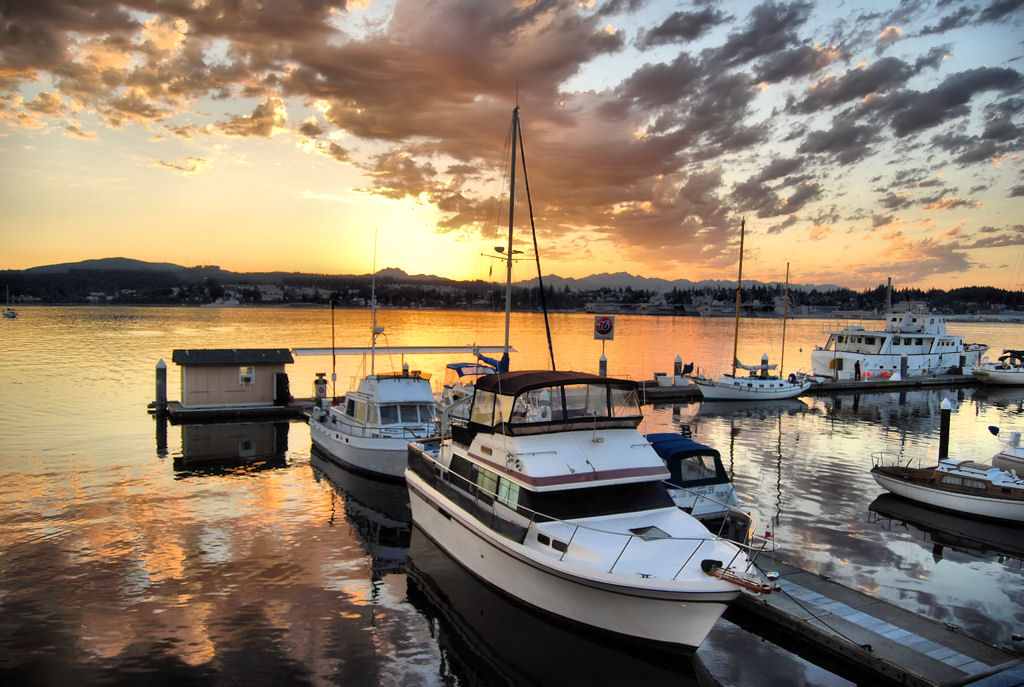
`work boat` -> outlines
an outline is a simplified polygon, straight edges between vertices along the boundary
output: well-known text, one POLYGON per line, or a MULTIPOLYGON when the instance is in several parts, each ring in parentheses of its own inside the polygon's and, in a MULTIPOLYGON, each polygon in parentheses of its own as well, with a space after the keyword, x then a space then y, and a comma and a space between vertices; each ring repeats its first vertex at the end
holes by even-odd
POLYGON ((1024 351, 1020 350, 1005 349, 1002 354, 993 362, 984 357, 972 370, 973 376, 984 384, 1001 385, 1024 385, 1024 351))
POLYGON ((371 374, 360 380, 357 390, 347 393, 339 402, 323 407, 314 407, 309 420, 310 433, 313 443, 341 462, 352 468, 387 478, 402 480, 407 462, 407 445, 409 441, 437 435, 438 430, 433 395, 429 380, 416 371, 406 369, 399 373, 371 374))
POLYGON ((911 467, 886 458, 883 454, 876 454, 871 474, 878 484, 895 495, 917 502, 966 515, 1002 520, 1024 522, 1024 481, 1014 472, 1008 472, 987 464, 943 459, 933 466, 911 467))
MULTIPOLYGON (((767 353, 763 354, 760 365, 745 365, 740 363, 737 356, 738 350, 742 288, 742 273, 745 220, 741 221, 739 263, 736 294, 733 360, 731 374, 723 374, 717 379, 696 377, 692 380, 705 400, 740 400, 759 401, 795 398, 808 390, 813 382, 802 374, 790 374, 786 379, 770 372, 777 367, 773 364, 769 365, 767 353), (749 371, 749 376, 740 376, 736 374, 737 368, 749 371)), ((782 350, 785 351, 785 324, 788 314, 788 291, 789 272, 787 263, 786 293, 784 297, 787 311, 783 318, 782 350)))
POLYGON ((978 364, 989 346, 982 344, 964 343, 962 336, 948 334, 944 317, 929 313, 922 304, 911 305, 905 312, 887 312, 885 330, 866 330, 862 325, 849 325, 839 330, 829 332, 829 338, 824 347, 818 347, 811 353, 812 373, 838 380, 853 380, 871 378, 902 380, 927 374, 969 370, 978 364))
POLYGON ((452 424, 450 437, 410 443, 406 477, 414 525, 475 576, 527 605, 584 625, 646 641, 664 643, 676 649, 697 648, 741 588, 770 592, 771 586, 758 575, 744 547, 711 534, 701 523, 674 505, 663 481, 670 475, 662 460, 637 429, 642 419, 635 382, 573 372, 517 371, 484 376, 476 381, 468 422, 452 424))

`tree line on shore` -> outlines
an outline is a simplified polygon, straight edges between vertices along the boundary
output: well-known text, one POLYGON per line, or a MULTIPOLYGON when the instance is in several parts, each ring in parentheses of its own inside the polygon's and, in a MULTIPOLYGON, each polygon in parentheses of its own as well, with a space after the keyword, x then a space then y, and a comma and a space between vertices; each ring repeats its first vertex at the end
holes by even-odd
MULTIPOLYGON (((341 307, 366 307, 373 292, 380 307, 415 307, 505 309, 505 285, 482 281, 455 281, 439 278, 378 276, 375 284, 370 275, 352 276, 277 274, 248 278, 236 274, 229 280, 209 275, 190 280, 175 272, 83 269, 57 273, 35 273, 28 271, 6 271, 1 275, 13 301, 22 303, 73 304, 99 303, 126 305, 198 305, 228 302, 242 304, 292 303, 313 305, 334 303, 341 307)), ((589 303, 616 304, 626 307, 654 303, 669 310, 690 311, 695 304, 713 302, 733 304, 736 290, 727 286, 679 288, 663 293, 647 289, 626 287, 583 290, 546 286, 543 295, 537 286, 513 286, 512 307, 519 310, 580 310, 589 303)), ((1024 305, 1022 292, 982 286, 968 286, 949 290, 901 288, 892 290, 892 303, 923 302, 932 310, 957 314, 996 309, 1013 310, 1024 305)), ((824 289, 789 288, 790 308, 810 307, 882 312, 888 299, 887 287, 883 284, 861 291, 840 287, 824 289)), ((771 303, 783 296, 783 284, 748 283, 743 286, 742 301, 771 303)))

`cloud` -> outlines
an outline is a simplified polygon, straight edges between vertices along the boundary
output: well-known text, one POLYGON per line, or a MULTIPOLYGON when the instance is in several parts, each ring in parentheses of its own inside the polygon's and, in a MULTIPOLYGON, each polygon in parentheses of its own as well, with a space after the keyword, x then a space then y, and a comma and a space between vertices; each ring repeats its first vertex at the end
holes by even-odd
POLYGON ((889 47, 896 43, 902 38, 903 34, 902 30, 896 26, 887 26, 882 31, 877 38, 875 44, 875 50, 876 54, 881 54, 889 47))
POLYGON ((173 162, 174 161, 156 160, 152 161, 154 165, 160 167, 173 170, 184 175, 191 175, 201 173, 210 166, 211 162, 209 159, 203 158, 188 157, 181 161, 173 162))
POLYGON ((230 136, 239 137, 255 136, 268 138, 281 131, 286 130, 287 120, 287 111, 283 101, 278 98, 270 97, 258 105, 249 115, 240 117, 233 117, 217 125, 218 129, 230 136))
POLYGON ((722 11, 709 7, 705 7, 694 12, 678 11, 671 13, 659 26, 642 33, 638 43, 641 48, 645 48, 672 43, 694 41, 715 27, 721 24, 725 16, 722 11))

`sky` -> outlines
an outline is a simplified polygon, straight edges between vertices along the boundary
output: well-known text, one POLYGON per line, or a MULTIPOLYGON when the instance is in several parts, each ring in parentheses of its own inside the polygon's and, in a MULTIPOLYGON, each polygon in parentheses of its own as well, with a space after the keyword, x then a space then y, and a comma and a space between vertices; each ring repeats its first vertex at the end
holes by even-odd
POLYGON ((518 167, 514 232, 516 280, 536 276, 529 204, 543 273, 569 277, 621 272, 667 279, 735 279, 744 221, 743 279, 790 281, 871 289, 891 276, 896 287, 947 288, 976 285, 1024 289, 1024 0, 761 2, 370 0, 342 3, 319 0, 0 0, 0 270, 110 257, 221 267, 228 270, 361 274, 388 267, 458 279, 504 279, 493 247, 507 243, 511 121, 518 105, 529 195, 518 167))

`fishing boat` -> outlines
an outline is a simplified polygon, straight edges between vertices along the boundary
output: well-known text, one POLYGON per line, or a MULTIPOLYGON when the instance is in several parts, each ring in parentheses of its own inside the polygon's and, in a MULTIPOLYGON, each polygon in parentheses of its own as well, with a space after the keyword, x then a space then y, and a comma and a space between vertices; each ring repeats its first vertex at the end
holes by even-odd
POLYGON ((1013 472, 1008 472, 991 465, 962 460, 940 459, 934 466, 916 467, 902 464, 885 454, 874 454, 871 473, 878 484, 889 492, 907 499, 960 514, 1007 521, 1024 522, 1024 480, 1013 472))
POLYGON ((635 382, 576 372, 518 371, 484 376, 475 382, 469 422, 452 425, 451 437, 409 443, 409 465, 406 475, 414 524, 450 556, 482 580, 529 606, 592 628, 684 649, 697 648, 728 605, 745 589, 767 593, 772 587, 754 569, 748 548, 717 536, 674 503, 663 480, 671 476, 663 460, 638 431, 642 416, 635 382))
MULTIPOLYGON (((777 366, 769 363, 767 353, 763 354, 760 365, 744 365, 737 359, 738 348, 741 300, 743 252, 745 228, 745 219, 741 223, 739 265, 736 294, 734 340, 732 372, 713 379, 695 376, 692 380, 705 400, 769 400, 794 398, 807 391, 814 382, 803 375, 791 374, 786 378, 771 373, 777 366), (736 374, 737 368, 749 371, 749 376, 740 376, 736 374)), ((788 264, 787 267, 787 287, 786 302, 788 308, 788 264)), ((785 336, 783 332, 783 349, 785 342, 785 336)), ((785 329, 785 315, 783 319, 785 329)))
MULTIPOLYGON (((405 472, 408 440, 437 435, 438 427, 433 392, 428 378, 405 364, 400 372, 377 373, 375 367, 377 337, 385 332, 376 323, 375 280, 371 292, 371 324, 370 373, 359 381, 357 389, 330 403, 315 406, 309 416, 310 435, 313 444, 346 466, 382 477, 401 480, 405 472)), ((333 333, 333 307, 332 303, 332 337, 333 333)))
POLYGON ((668 480, 668 492, 677 506, 701 522, 711 531, 735 541, 746 543, 751 524, 751 517, 740 509, 736 490, 722 462, 720 452, 681 433, 650 433, 645 437, 665 463, 670 473, 668 480))
POLYGON ((930 313, 923 303, 910 303, 897 312, 891 304, 891 279, 888 290, 884 329, 869 330, 860 325, 852 324, 830 332, 826 344, 815 348, 811 355, 813 374, 837 380, 885 379, 906 380, 924 375, 955 372, 962 373, 978 364, 989 346, 983 344, 965 343, 962 336, 949 334, 946 322, 942 316, 930 313))
POLYGON ((1020 350, 1006 349, 994 362, 984 358, 972 369, 972 374, 984 384, 1001 385, 1024 385, 1024 351, 1020 350))

